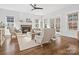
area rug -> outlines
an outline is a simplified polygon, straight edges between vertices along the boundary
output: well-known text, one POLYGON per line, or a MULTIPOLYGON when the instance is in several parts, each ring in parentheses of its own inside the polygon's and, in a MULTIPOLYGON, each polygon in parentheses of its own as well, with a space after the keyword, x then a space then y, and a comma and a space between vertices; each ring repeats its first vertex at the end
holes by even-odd
POLYGON ((20 49, 20 51, 23 50, 31 48, 39 45, 37 42, 36 44, 34 40, 30 40, 32 39, 28 37, 21 37, 23 38, 19 37, 18 40, 19 45, 20 49))

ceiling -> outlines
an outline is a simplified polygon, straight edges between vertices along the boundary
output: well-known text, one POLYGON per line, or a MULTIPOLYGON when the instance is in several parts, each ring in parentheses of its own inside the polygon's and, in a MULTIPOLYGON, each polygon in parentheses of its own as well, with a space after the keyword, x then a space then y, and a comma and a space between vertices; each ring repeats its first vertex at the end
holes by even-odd
POLYGON ((65 8, 71 5, 72 4, 37 4, 41 7, 45 9, 41 10, 32 10, 34 11, 30 10, 33 8, 29 5, 31 4, 0 4, 0 8, 11 10, 16 11, 27 13, 29 13, 37 15, 45 15, 49 13, 53 12, 60 9, 65 8))

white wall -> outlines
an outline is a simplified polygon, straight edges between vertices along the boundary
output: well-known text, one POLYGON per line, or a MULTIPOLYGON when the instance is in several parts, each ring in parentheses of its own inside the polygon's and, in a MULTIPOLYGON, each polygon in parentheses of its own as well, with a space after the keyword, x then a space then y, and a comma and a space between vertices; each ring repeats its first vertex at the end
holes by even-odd
POLYGON ((61 9, 55 12, 53 12, 47 15, 49 16, 46 17, 53 18, 54 18, 58 16, 58 18, 59 16, 61 20, 59 21, 61 22, 60 25, 61 29, 60 30, 61 35, 65 36, 74 37, 72 38, 77 38, 77 32, 79 29, 79 19, 78 22, 78 30, 72 31, 71 32, 68 28, 68 22, 67 15, 70 13, 79 11, 79 5, 74 5, 70 6, 66 8, 61 9))

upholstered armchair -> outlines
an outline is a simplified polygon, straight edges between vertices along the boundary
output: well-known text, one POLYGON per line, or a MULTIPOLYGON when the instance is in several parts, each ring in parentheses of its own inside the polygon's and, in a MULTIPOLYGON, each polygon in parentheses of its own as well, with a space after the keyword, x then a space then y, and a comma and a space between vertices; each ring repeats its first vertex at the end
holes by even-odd
POLYGON ((51 37, 52 39, 53 33, 53 29, 47 28, 43 29, 40 33, 40 34, 35 36, 36 43, 39 43, 42 47, 44 43, 46 43, 50 42, 51 37))

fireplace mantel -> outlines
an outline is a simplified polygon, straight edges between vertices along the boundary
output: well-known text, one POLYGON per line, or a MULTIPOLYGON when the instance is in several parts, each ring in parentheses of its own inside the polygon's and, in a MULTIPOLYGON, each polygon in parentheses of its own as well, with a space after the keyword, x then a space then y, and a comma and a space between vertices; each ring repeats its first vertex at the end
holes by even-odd
POLYGON ((20 22, 20 25, 32 25, 32 22, 20 22))

